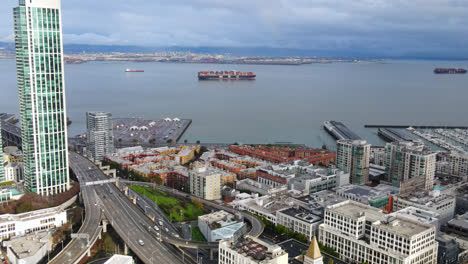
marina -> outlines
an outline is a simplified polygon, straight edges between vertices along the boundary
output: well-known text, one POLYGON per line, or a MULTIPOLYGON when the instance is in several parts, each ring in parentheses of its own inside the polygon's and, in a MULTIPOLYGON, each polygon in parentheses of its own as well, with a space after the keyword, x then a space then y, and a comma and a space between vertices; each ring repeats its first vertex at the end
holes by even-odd
POLYGON ((421 132, 411 127, 407 129, 412 133, 425 140, 433 144, 449 151, 464 152, 466 150, 462 147, 451 143, 435 135, 428 132, 421 132))

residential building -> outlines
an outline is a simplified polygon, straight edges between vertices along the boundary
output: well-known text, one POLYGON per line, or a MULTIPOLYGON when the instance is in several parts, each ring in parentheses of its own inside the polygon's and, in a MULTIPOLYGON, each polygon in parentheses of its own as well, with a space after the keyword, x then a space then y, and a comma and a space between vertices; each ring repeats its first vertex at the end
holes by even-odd
POLYGON ((17 79, 19 94, 21 128, 22 138, 22 147, 24 158, 24 175, 26 191, 48 196, 67 191, 70 187, 69 182, 69 177, 67 123, 65 89, 61 14, 61 0, 39 0, 29 1, 19 0, 19 6, 14 8, 15 36, 17 79))
POLYGON ((337 156, 336 161, 337 167, 341 169, 346 173, 350 173, 350 182, 353 184, 366 184, 369 180, 369 169, 371 146, 370 144, 363 140, 337 140, 337 156))
POLYGON ((274 186, 263 184, 257 181, 255 181, 251 179, 243 179, 245 180, 240 180, 236 181, 235 188, 238 190, 245 190, 262 195, 269 195, 274 194, 285 193, 289 190, 287 185, 274 186))
POLYGON ((5 166, 5 176, 4 181, 9 182, 13 181, 16 182, 21 182, 24 180, 23 167, 23 163, 18 163, 14 162, 16 163, 10 163, 5 166))
POLYGON ((387 157, 385 147, 375 146, 371 146, 370 152, 371 150, 370 159, 370 163, 380 166, 386 167, 386 161, 387 157))
POLYGON ((419 142, 395 142, 386 144, 387 158, 387 172, 388 180, 394 187, 399 187, 401 193, 410 193, 416 191, 426 190, 429 191, 433 189, 434 184, 436 157, 436 153, 425 148, 423 143, 419 142))
POLYGON ((96 160, 102 160, 106 157, 114 153, 113 121, 111 113, 103 112, 86 112, 87 122, 87 136, 88 150, 91 156, 96 160))
POLYGON ((320 215, 316 215, 310 210, 297 206, 285 209, 276 212, 276 225, 282 225, 292 230, 297 233, 303 234, 310 242, 314 236, 318 235, 319 226, 323 220, 320 215))
POLYGON ((190 190, 191 194, 206 200, 217 200, 221 199, 221 174, 220 172, 209 167, 202 167, 196 169, 189 172, 189 182, 190 190))
POLYGON ((231 239, 234 235, 238 231, 245 227, 245 225, 243 221, 237 218, 234 215, 222 210, 216 212, 198 217, 198 226, 201 232, 208 242, 216 242, 222 240, 231 239))
POLYGON ((324 245, 332 248, 341 256, 339 257, 347 262, 351 262, 375 264, 381 263, 402 264, 437 264, 437 259, 438 243, 435 241, 436 229, 433 225, 426 224, 393 214, 385 214, 379 209, 353 201, 346 201, 341 203, 329 206, 326 208, 324 223, 320 225, 320 234, 319 241, 324 245))
POLYGON ((312 238, 309 248, 304 256, 304 264, 324 264, 323 259, 323 257, 319 249, 318 243, 315 236, 312 238))
POLYGON ((50 208, 19 214, 8 214, 0 215, 0 239, 6 239, 21 236, 36 232, 45 231, 62 226, 67 222, 67 213, 62 206, 50 208))
POLYGON ((465 177, 468 177, 468 153, 466 152, 462 153, 458 152, 451 152, 449 156, 448 155, 449 171, 450 175, 465 177))
POLYGON ((393 204, 392 211, 394 212, 398 211, 407 207, 413 207, 439 214, 439 219, 440 225, 444 225, 454 217, 455 213, 456 204, 456 200, 454 196, 448 194, 444 194, 439 191, 433 191, 431 192, 418 192, 418 193, 394 195, 392 199, 393 199, 393 204))
POLYGON ((3 242, 3 245, 6 249, 8 258, 12 264, 35 264, 40 262, 52 249, 52 240, 50 232, 39 232, 20 237, 13 238, 10 240, 3 242))
POLYGON ((221 241, 219 245, 219 250, 218 263, 221 264, 257 264, 255 263, 264 264, 288 264, 288 255, 280 246, 272 245, 253 237, 248 236, 240 238, 239 240, 230 240, 221 241))

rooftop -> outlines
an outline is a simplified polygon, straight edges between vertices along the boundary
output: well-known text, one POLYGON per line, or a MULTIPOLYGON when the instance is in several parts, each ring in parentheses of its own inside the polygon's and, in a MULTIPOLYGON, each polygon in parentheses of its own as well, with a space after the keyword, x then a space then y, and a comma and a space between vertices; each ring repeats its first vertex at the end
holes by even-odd
POLYGON ((117 255, 113 255, 110 259, 105 262, 104 264, 129 264, 134 263, 133 259, 131 256, 117 255))
POLYGON ((3 242, 5 246, 7 244, 10 249, 18 259, 22 259, 30 257, 36 254, 41 248, 45 246, 49 249, 48 243, 50 243, 50 238, 51 236, 49 232, 41 232, 30 235, 27 235, 22 237, 12 238, 11 240, 3 242))
POLYGON ((271 259, 275 259, 278 256, 280 256, 288 253, 282 250, 280 246, 276 245, 272 245, 255 238, 247 236, 245 238, 238 241, 234 244, 231 244, 231 249, 235 251, 244 256, 249 257, 254 260, 258 261, 262 261, 271 259))
POLYGON ((464 229, 468 230, 468 212, 462 215, 458 215, 453 219, 448 222, 450 225, 460 227, 464 229))
POLYGON ((302 208, 290 208, 280 211, 282 213, 295 218, 304 222, 306 222, 310 224, 318 222, 322 220, 322 217, 319 216, 314 214, 310 211, 302 208))

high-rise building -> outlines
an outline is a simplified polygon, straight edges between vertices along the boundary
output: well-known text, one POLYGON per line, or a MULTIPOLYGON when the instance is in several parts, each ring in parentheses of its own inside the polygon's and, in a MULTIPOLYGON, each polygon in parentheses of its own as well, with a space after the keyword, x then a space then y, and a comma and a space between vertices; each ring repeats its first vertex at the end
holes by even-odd
POLYGON ((97 160, 101 160, 105 157, 114 153, 113 125, 112 114, 103 112, 87 112, 87 132, 88 150, 92 157, 97 160))
POLYGON ((425 148, 423 143, 419 142, 395 142, 386 144, 387 160, 386 164, 387 166, 388 181, 395 187, 399 187, 401 193, 407 193, 420 190, 432 190, 435 175, 436 153, 425 148))
POLYGON ((1 119, 0 122, 0 182, 4 182, 5 180, 4 162, 3 157, 3 149, 2 134, 1 119))
POLYGON ((320 232, 319 241, 325 246, 330 247, 335 250, 346 263, 363 263, 376 264, 380 263, 399 264, 436 264, 437 260, 438 244, 435 239, 436 233, 436 226, 429 224, 420 222, 411 216, 407 217, 402 214, 384 214, 382 210, 353 201, 345 201, 340 203, 328 206, 325 211, 325 218, 324 223, 320 225, 320 232))
POLYGON ((52 195, 69 190, 69 180, 67 143, 67 123, 63 58, 62 30, 60 0, 19 0, 19 6, 14 8, 15 39, 18 89, 19 93, 20 115, 22 134, 22 147, 24 155, 24 168, 25 190, 43 195, 52 195))
POLYGON ((210 200, 216 200, 221 199, 221 173, 218 171, 210 167, 203 167, 192 170, 189 174, 189 178, 190 192, 194 195, 203 199, 210 200))
POLYGON ((468 175, 468 152, 461 153, 459 152, 451 152, 449 155, 448 159, 449 165, 449 171, 450 175, 465 177, 467 177, 468 175))
POLYGON ((369 179, 369 174, 371 145, 363 140, 337 140, 337 166, 345 172, 350 174, 350 183, 355 184, 366 184, 369 179))

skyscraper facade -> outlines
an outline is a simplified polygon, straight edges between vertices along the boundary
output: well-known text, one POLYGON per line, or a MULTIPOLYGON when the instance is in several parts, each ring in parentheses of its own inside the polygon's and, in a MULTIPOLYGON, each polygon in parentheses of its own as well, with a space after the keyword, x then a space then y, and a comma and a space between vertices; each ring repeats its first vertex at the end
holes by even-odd
POLYGON ((87 112, 87 132, 88 150, 94 159, 99 160, 103 159, 114 152, 113 127, 113 122, 111 113, 99 112, 87 112))
POLYGON ((436 153, 425 148, 423 143, 419 142, 394 142, 386 144, 387 162, 387 168, 388 182, 392 183, 392 186, 399 187, 401 193, 423 190, 432 190, 435 175, 436 153))
POLYGON ((355 184, 365 184, 369 181, 370 153, 371 152, 370 147, 372 146, 363 140, 337 140, 337 166, 345 172, 350 174, 350 183, 355 184))
POLYGON ((15 39, 18 89, 19 93, 20 115, 22 134, 22 145, 24 156, 24 177, 26 190, 42 195, 52 195, 69 190, 69 180, 67 143, 67 124, 65 90, 64 82, 63 53, 60 0, 19 0, 19 6, 14 8, 15 39))

